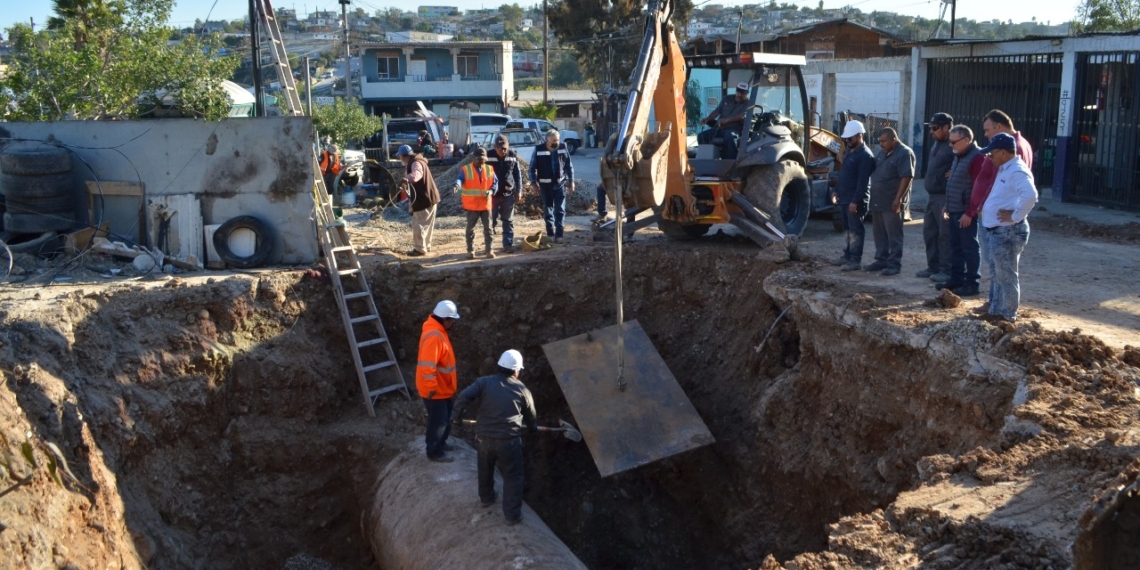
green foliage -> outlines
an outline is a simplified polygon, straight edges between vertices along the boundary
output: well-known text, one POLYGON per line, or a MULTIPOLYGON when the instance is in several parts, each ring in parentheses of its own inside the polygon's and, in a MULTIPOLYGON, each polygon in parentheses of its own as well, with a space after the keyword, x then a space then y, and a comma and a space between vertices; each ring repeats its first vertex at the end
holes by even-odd
POLYGON ((1074 33, 1102 32, 1130 31, 1140 27, 1140 0, 1085 0, 1077 6, 1077 18, 1073 23, 1074 33))
POLYGON ((551 54, 551 67, 549 79, 549 85, 553 88, 575 88, 579 86, 583 83, 583 77, 578 64, 577 58, 572 52, 564 51, 559 51, 551 54))
POLYGON ((522 107, 520 111, 520 116, 524 118, 529 118, 544 119, 548 121, 553 121, 556 115, 557 107, 540 102, 532 104, 528 104, 522 107))
POLYGON ((178 44, 167 45, 173 30, 163 25, 169 16, 174 0, 108 0, 105 10, 88 19, 62 14, 57 28, 34 33, 30 27, 19 23, 8 30, 13 47, 8 76, 0 81, 0 109, 5 109, 4 119, 15 121, 48 121, 74 119, 134 118, 151 111, 167 96, 186 113, 213 119, 225 118, 231 106, 220 83, 232 75, 240 61, 235 57, 218 57, 218 49, 223 46, 218 36, 188 37, 178 44))
POLYGON ((700 89, 700 84, 695 80, 691 80, 686 84, 685 91, 685 107, 687 127, 691 129, 697 128, 702 117, 702 103, 700 89))
POLYGON ((500 15, 507 29, 516 29, 521 21, 526 16, 523 10, 517 3, 510 5, 505 4, 499 7, 500 15))
POLYGON ((312 119, 314 126, 322 136, 327 135, 340 144, 357 142, 372 136, 383 128, 383 121, 381 117, 366 114, 363 106, 337 98, 332 105, 314 106, 312 119))

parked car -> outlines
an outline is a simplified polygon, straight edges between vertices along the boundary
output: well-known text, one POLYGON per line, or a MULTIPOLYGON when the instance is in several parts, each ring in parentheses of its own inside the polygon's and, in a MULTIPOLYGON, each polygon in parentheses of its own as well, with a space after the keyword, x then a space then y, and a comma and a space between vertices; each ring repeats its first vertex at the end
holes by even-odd
MULTIPOLYGON (((558 127, 548 121, 541 119, 522 118, 513 120, 506 124, 505 129, 532 129, 537 130, 544 138, 547 132, 558 127)), ((576 131, 568 130, 559 130, 561 141, 566 144, 570 154, 574 154, 583 144, 581 138, 576 131)))
MULTIPOLYGON (((532 149, 543 141, 543 137, 537 130, 531 129, 505 129, 494 133, 486 134, 480 144, 485 148, 489 150, 493 150, 494 141, 501 134, 506 136, 511 148, 518 150, 524 154, 527 152, 522 149, 530 148, 532 149)), ((529 154, 525 157, 529 160, 529 154)))
POLYGON ((496 113, 471 113, 470 118, 470 131, 473 142, 479 140, 483 135, 496 133, 505 128, 507 124, 512 119, 508 115, 496 113))
POLYGON ((391 159, 395 159, 397 151, 400 145, 406 144, 412 147, 415 152, 422 152, 423 148, 420 144, 419 136, 421 131, 427 130, 433 143, 438 143, 442 138, 443 126, 437 117, 413 117, 389 119, 386 125, 388 155, 391 159))

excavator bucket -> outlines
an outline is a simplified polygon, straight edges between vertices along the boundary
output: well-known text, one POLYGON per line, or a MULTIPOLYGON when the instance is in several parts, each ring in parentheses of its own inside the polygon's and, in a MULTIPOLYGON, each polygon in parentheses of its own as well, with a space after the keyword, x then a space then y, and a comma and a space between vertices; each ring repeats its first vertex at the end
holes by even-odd
MULTIPOLYGON (((604 156, 601 160, 601 168, 602 184, 612 202, 616 200, 618 189, 623 193, 623 205, 628 208, 653 208, 661 205, 664 200, 668 175, 668 153, 671 134, 669 130, 647 134, 640 145, 635 145, 633 152, 633 166, 631 171, 628 164, 612 165, 607 162, 604 156)), ((612 139, 606 151, 615 143, 612 139)))
POLYGON ((605 477, 712 443, 714 438, 640 325, 636 320, 626 322, 624 328, 625 358, 624 375, 625 389, 619 389, 617 343, 618 325, 543 345, 544 352, 552 368, 601 475, 605 477))

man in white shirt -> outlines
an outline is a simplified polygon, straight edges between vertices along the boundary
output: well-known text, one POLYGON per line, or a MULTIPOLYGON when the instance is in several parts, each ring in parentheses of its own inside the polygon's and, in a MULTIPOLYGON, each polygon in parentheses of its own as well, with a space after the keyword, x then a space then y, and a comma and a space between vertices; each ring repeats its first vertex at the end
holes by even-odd
POLYGON ((1020 256, 1028 240, 1030 231, 1027 217, 1037 201, 1038 195, 1030 168, 1016 155, 1017 143, 1013 136, 1000 132, 992 137, 988 146, 982 150, 982 154, 989 154, 997 173, 992 189, 981 209, 980 220, 987 241, 986 261, 989 265, 992 283, 990 298, 989 321, 1016 320, 1020 297, 1018 266, 1020 256))

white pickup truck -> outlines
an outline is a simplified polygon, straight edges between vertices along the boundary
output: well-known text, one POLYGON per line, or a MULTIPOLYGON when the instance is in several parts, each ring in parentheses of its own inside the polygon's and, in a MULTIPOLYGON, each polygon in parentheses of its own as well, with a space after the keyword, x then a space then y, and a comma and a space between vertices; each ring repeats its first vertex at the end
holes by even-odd
MULTIPOLYGON (((515 119, 507 123, 504 129, 532 129, 537 130, 543 137, 549 131, 557 127, 548 121, 542 119, 524 118, 519 119, 515 119)), ((583 144, 581 138, 578 133, 572 130, 559 130, 561 141, 566 144, 570 154, 574 154, 583 144)))

